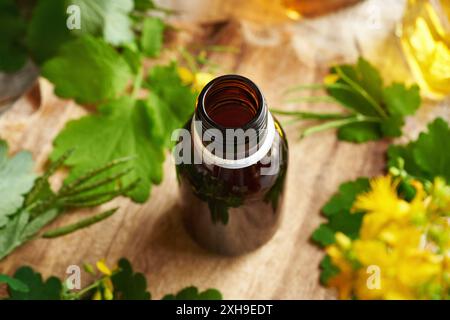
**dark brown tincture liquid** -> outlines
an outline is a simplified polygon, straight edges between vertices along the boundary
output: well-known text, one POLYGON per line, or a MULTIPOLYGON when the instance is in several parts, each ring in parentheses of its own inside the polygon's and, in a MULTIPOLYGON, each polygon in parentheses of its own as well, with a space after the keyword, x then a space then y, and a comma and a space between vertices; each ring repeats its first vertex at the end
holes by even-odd
MULTIPOLYGON (((283 191, 288 161, 288 147, 284 132, 277 121, 267 121, 270 116, 264 99, 258 87, 249 79, 235 75, 227 75, 215 79, 205 86, 199 97, 195 114, 195 121, 202 121, 203 129, 216 129, 221 130, 241 128, 245 130, 250 128, 257 129, 266 128, 270 122, 275 128, 275 138, 266 156, 278 160, 279 168, 272 174, 262 174, 261 169, 273 165, 262 160, 242 168, 229 168, 214 164, 194 164, 194 142, 191 138, 192 154, 191 163, 182 163, 177 165, 177 176, 180 184, 183 221, 187 230, 197 243, 214 252, 229 255, 236 255, 256 249, 271 239, 277 229, 280 219, 283 200, 283 191)), ((191 137, 193 133, 190 120, 185 128, 190 130, 191 137)))

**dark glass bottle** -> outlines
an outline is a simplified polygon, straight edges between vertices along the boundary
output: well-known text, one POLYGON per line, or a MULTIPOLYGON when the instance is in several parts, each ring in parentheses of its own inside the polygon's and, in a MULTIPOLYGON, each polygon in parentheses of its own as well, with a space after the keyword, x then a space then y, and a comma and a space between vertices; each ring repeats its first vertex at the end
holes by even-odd
POLYGON ((177 175, 180 186, 182 213, 184 223, 188 232, 201 246, 221 254, 234 255, 254 250, 266 242, 274 235, 280 220, 285 180, 288 163, 288 147, 285 135, 279 123, 271 116, 261 91, 250 79, 236 75, 225 75, 212 80, 200 93, 194 115, 185 128, 175 149, 177 175))

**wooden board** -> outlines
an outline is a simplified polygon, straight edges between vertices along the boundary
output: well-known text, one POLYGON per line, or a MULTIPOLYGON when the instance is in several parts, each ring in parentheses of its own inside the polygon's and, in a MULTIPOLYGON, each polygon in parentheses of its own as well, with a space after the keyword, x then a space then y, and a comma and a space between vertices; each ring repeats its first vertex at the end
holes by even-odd
MULTIPOLYGON (((359 145, 337 141, 334 132, 321 133, 298 141, 298 128, 288 127, 287 131, 290 144, 290 165, 288 173, 286 202, 283 220, 279 230, 271 241, 261 249, 244 256, 230 258, 211 254, 198 247, 185 232, 180 220, 177 185, 173 163, 169 157, 165 164, 165 176, 162 184, 153 188, 150 200, 143 205, 136 205, 125 199, 118 199, 108 206, 120 205, 120 211, 108 220, 76 233, 54 240, 35 240, 20 248, 0 263, 0 272, 12 273, 19 265, 29 264, 47 276, 54 274, 63 277, 68 266, 91 262, 104 258, 111 264, 123 256, 131 260, 136 269, 146 274, 153 297, 158 298, 189 285, 195 285, 202 289, 212 287, 219 288, 227 299, 322 299, 335 297, 334 292, 320 286, 318 265, 324 253, 308 241, 311 233, 321 223, 320 208, 337 189, 340 183, 361 176, 372 176, 382 173, 385 165, 385 151, 390 141, 373 142, 359 145)), ((283 90, 295 83, 320 82, 331 62, 353 61, 361 50, 387 71, 392 71, 389 64, 400 66, 407 73, 393 35, 394 25, 401 15, 402 1, 390 1, 394 4, 388 9, 378 1, 368 1, 359 5, 319 19, 267 26, 255 24, 252 20, 235 19, 199 25, 194 16, 177 25, 182 29, 172 37, 170 48, 180 45, 229 45, 239 49, 239 53, 213 53, 210 58, 220 64, 223 72, 230 71, 248 76, 260 85, 270 105, 290 109, 299 108, 295 105, 283 103, 283 90), (368 23, 369 5, 378 5, 381 10, 379 24, 368 23)), ((52 146, 52 140, 68 120, 78 117, 87 111, 71 102, 53 96, 51 84, 40 78, 39 86, 22 98, 0 118, 0 136, 8 141, 13 152, 23 149, 29 149, 37 163, 37 170, 42 170, 52 146)), ((406 137, 413 137, 437 114, 448 117, 448 101, 436 106, 424 106, 416 117, 408 120, 406 137)), ((86 211, 64 216, 54 226, 73 222, 89 212, 86 211)), ((337 106, 322 104, 301 106, 311 110, 335 110, 337 106)), ((387 76, 394 79, 402 73, 396 72, 387 76)), ((167 1, 167 5, 176 5, 178 1, 167 1)), ((169 59, 173 54, 168 53, 165 58, 169 59)))

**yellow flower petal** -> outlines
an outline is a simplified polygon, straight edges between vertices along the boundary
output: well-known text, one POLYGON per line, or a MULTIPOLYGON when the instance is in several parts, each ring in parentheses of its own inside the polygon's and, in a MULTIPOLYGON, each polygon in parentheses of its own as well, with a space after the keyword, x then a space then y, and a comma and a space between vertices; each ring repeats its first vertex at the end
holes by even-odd
POLYGON ((102 300, 102 296, 100 291, 98 289, 94 294, 92 298, 92 300, 102 300))
POLYGON ((113 282, 112 284, 111 278, 106 278, 102 280, 102 282, 105 288, 109 289, 111 291, 115 290, 114 289, 113 282))
POLYGON ((177 72, 178 70, 178 74, 183 84, 188 85, 192 84, 194 81, 194 75, 188 68, 184 67, 178 67, 177 72))
POLYGON ((97 269, 102 273, 106 275, 111 276, 112 274, 112 272, 106 264, 104 259, 100 259, 96 264, 97 269))
POLYGON ((207 84, 214 79, 214 76, 212 74, 204 72, 199 72, 195 74, 195 78, 193 86, 193 89, 198 92, 200 92, 206 84, 207 84))
POLYGON ((392 217, 403 218, 408 211, 410 207, 409 203, 398 197, 396 189, 398 183, 392 181, 391 176, 388 175, 371 179, 370 184, 371 190, 358 196, 353 207, 353 211, 359 211, 376 212, 382 214, 386 214, 392 217))
POLYGON ((112 291, 107 288, 104 288, 104 292, 103 293, 105 300, 113 300, 113 295, 112 291))
POLYGON ((341 232, 337 232, 335 235, 336 242, 339 246, 341 249, 346 250, 350 249, 351 245, 352 244, 351 239, 341 232))
POLYGON ((323 82, 325 82, 323 83, 327 85, 334 84, 339 78, 340 77, 336 74, 329 74, 325 76, 323 82))

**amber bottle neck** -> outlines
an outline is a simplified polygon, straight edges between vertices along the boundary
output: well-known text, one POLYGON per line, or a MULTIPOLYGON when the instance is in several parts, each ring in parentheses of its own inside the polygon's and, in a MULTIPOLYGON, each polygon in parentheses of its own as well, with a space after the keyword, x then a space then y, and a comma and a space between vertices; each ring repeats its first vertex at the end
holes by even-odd
MULTIPOLYGON (((258 87, 250 79, 237 75, 226 75, 217 78, 208 83, 199 95, 193 123, 195 145, 199 151, 202 147, 212 149, 210 158, 224 158, 228 160, 238 160, 242 162, 247 158, 251 160, 261 155, 269 146, 273 140, 274 130, 273 120, 270 115, 264 98, 258 87)), ((231 168, 239 165, 226 162, 231 168)), ((209 151, 201 151, 209 155, 209 151)))
POLYGON ((205 86, 198 97, 197 106, 195 113, 197 120, 202 121, 203 130, 212 129, 217 129, 225 133, 226 129, 253 129, 258 130, 267 128, 268 109, 265 100, 259 88, 248 78, 238 75, 225 75, 214 79, 205 86))

